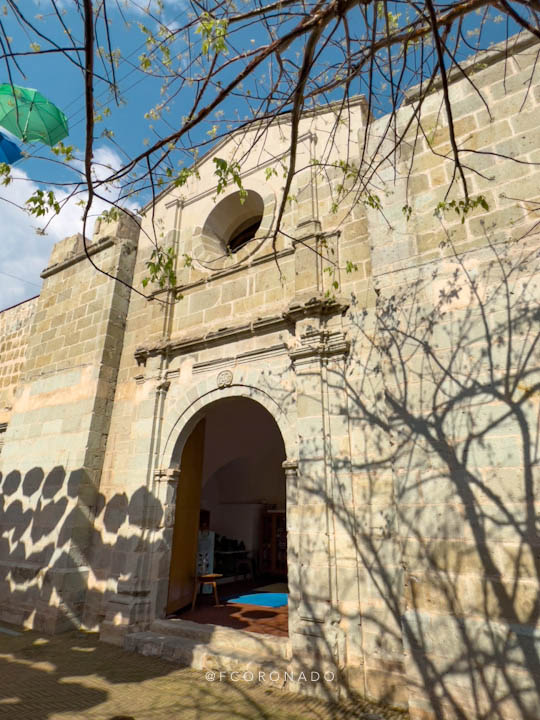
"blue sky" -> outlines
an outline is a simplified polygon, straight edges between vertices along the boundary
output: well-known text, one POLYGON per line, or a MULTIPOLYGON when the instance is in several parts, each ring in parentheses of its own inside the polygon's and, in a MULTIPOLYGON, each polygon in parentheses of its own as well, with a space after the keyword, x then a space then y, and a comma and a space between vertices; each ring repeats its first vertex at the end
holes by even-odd
MULTIPOLYGON (((32 144, 22 147, 33 157, 23 159, 13 168, 14 181, 7 187, 0 186, 0 220, 4 230, 0 253, 0 309, 17 303, 38 293, 41 282, 39 274, 46 265, 53 243, 80 230, 81 209, 73 202, 66 205, 60 214, 52 219, 45 235, 36 234, 35 229, 44 225, 43 221, 30 217, 19 208, 38 186, 36 180, 45 185, 73 180, 73 171, 69 175, 57 164, 50 163, 54 157, 47 147, 32 144)), ((113 114, 96 125, 96 136, 94 161, 98 164, 96 173, 103 178, 107 167, 119 167, 126 156, 138 153, 156 137, 144 116, 149 108, 160 101, 159 82, 138 72, 139 55, 144 51, 144 38, 137 25, 140 21, 151 27, 153 23, 132 2, 125 7, 120 2, 123 18, 115 4, 111 3, 109 12, 112 46, 121 50, 123 56, 117 71, 119 88, 126 103, 117 109, 109 102, 113 114), (113 132, 113 140, 99 135, 106 129, 113 132)), ((19 60, 25 77, 15 71, 13 79, 16 84, 38 89, 63 110, 68 118, 71 133, 65 142, 80 150, 84 145, 84 97, 81 71, 60 56, 31 54, 19 60)), ((48 0, 21 0, 19 8, 45 34, 52 34, 61 43, 65 41, 48 0)), ((211 117, 209 124, 195 135, 194 140, 210 142, 205 131, 214 124, 218 127, 218 135, 245 119, 245 111, 233 97, 223 108, 224 114, 211 117)), ((189 18, 190 9, 184 0, 166 0, 162 19, 172 29, 189 18)), ((26 33, 9 17, 3 19, 7 32, 12 38, 13 47, 19 50, 30 50, 30 44, 37 39, 26 33)), ((164 115, 170 126, 177 126, 179 117, 186 111, 193 92, 186 88, 170 105, 170 111, 164 115)), ((78 41, 83 27, 72 2, 63 0, 64 20, 78 41)), ((235 42, 244 48, 254 48, 261 40, 256 24, 246 30, 235 42)), ((505 23, 492 24, 483 40, 483 45, 502 39, 506 31, 505 23)), ((97 101, 107 101, 106 84, 97 82, 95 90, 97 101)), ((141 206, 148 197, 142 196, 131 200, 131 207, 141 206)), ((5 64, 0 65, 0 82, 8 82, 5 64)), ((61 201, 67 194, 66 188, 56 187, 56 194, 61 201)), ((172 162, 187 161, 187 155, 178 153, 172 162)), ((474 39, 474 18, 468 23, 472 43, 474 39)), ((302 51, 301 42, 288 49, 293 53, 302 51)), ((104 203, 96 203, 96 215, 106 207, 104 203)), ((99 44, 105 45, 105 38, 98 38, 99 44)), ((464 48, 463 57, 472 52, 464 48)), ((185 49, 177 44, 175 52, 185 49)), ((46 42, 39 40, 41 47, 46 47, 46 42)), ((110 189, 110 196, 114 198, 115 190, 110 189)), ((362 91, 359 83, 355 91, 362 91)))
MULTIPOLYGON (((38 186, 33 180, 64 182, 73 180, 73 176, 49 161, 55 158, 48 147, 34 143, 21 145, 22 149, 37 157, 25 158, 17 163, 13 171, 14 181, 7 187, 0 187, 0 220, 4 230, 0 253, 0 310, 39 293, 41 282, 39 275, 47 264, 52 245, 59 240, 80 230, 81 208, 71 202, 49 224, 46 235, 36 235, 35 228, 44 226, 44 220, 30 217, 19 208, 38 186)), ((114 131, 115 143, 103 137, 96 140, 94 160, 104 166, 118 167, 124 157, 118 145, 130 154, 142 149, 145 136, 151 138, 144 115, 150 104, 159 99, 159 89, 150 77, 146 79, 133 69, 131 62, 137 64, 144 40, 135 24, 145 18, 142 13, 132 11, 126 16, 133 24, 129 30, 117 12, 112 12, 111 27, 114 47, 120 47, 125 58, 118 68, 119 84, 127 100, 127 105, 116 109, 112 116, 96 126, 96 137, 106 128, 114 131)), ((15 71, 13 80, 17 84, 38 89, 62 109, 68 118, 70 133, 65 141, 79 149, 84 148, 84 97, 81 71, 61 57, 50 55, 30 55, 20 60, 25 77, 15 71)), ((48 0, 22 0, 20 8, 44 34, 53 33, 61 42, 48 0)), ((32 39, 7 17, 6 27, 14 48, 28 50, 32 39)), ((65 22, 73 30, 82 26, 75 14, 72 2, 63 2, 66 11, 65 22)), ((174 2, 174 12, 170 13, 171 19, 186 14, 184 2, 174 2)), ((96 96, 101 102, 106 99, 105 84, 97 82, 96 96)), ((0 68, 0 82, 9 81, 3 64, 0 68)), ((59 199, 66 197, 66 191, 56 188, 59 199)), ((100 212, 106 205, 98 202, 95 211, 100 212)), ((47 44, 40 41, 42 48, 47 44)))

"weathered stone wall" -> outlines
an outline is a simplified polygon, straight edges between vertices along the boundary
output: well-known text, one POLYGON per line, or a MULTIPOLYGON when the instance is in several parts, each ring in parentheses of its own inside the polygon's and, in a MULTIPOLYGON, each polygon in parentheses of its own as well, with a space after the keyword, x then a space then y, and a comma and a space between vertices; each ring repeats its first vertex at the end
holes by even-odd
MULTIPOLYGON (((350 276, 342 287, 357 294, 358 302, 348 315, 353 348, 347 376, 353 465, 354 510, 344 507, 343 514, 356 517, 361 630, 347 634, 351 642, 357 637, 363 652, 363 679, 357 676, 358 686, 379 697, 407 698, 413 718, 453 717, 534 718, 539 715, 539 549, 537 528, 538 460, 537 448, 539 367, 537 314, 540 273, 538 251, 538 203, 540 195, 538 108, 539 94, 528 84, 539 46, 530 40, 516 48, 504 69, 504 49, 470 63, 467 71, 488 102, 486 108, 470 83, 461 78, 450 87, 458 147, 472 197, 484 193, 490 210, 474 209, 464 221, 452 210, 439 219, 433 212, 445 196, 453 169, 440 91, 426 100, 423 109, 426 137, 406 136, 397 170, 387 164, 380 172, 385 221, 372 208, 366 208, 372 279, 367 291, 350 276), (408 223, 401 209, 406 203, 414 208, 408 223), (494 158, 492 152, 504 153, 509 159, 494 158)), ((379 137, 384 118, 371 127, 373 143, 379 137)), ((463 189, 456 184, 447 199, 463 198, 463 189)), ((404 107, 399 118, 403 128, 411 111, 404 107)))
MULTIPOLYGON (((214 153, 232 160, 251 149, 243 177, 245 189, 260 196, 264 217, 255 239, 232 257, 208 229, 208 219, 223 198, 232 203, 234 188, 215 198, 214 164, 205 157, 185 187, 164 193, 143 219, 135 261, 132 241, 104 246, 96 257, 109 268, 121 268, 142 293, 154 236, 177 251, 180 301, 160 290, 150 300, 124 291, 81 262, 59 268, 46 281, 36 309, 26 365, 3 455, 7 579, 0 588, 5 617, 26 619, 31 603, 42 603, 42 615, 58 600, 47 587, 46 565, 64 569, 70 589, 55 580, 55 594, 113 643, 165 613, 177 485, 184 442, 212 402, 224 397, 248 397, 262 404, 275 418, 286 448, 290 646, 293 664, 336 669, 341 685, 408 708, 415 720, 447 718, 537 718, 540 714, 538 483, 538 315, 540 155, 538 71, 528 87, 539 46, 526 38, 509 51, 495 49, 465 66, 487 101, 487 108, 466 78, 452 77, 451 95, 458 147, 471 194, 483 193, 490 208, 470 211, 464 220, 452 211, 434 215, 455 172, 439 88, 422 105, 423 133, 406 135, 397 153, 385 161, 386 143, 374 154, 388 118, 367 123, 361 99, 353 106, 348 127, 338 123, 334 162, 345 147, 359 163, 364 142, 376 162, 382 213, 366 198, 349 195, 334 213, 343 178, 339 168, 309 168, 298 175, 275 247, 271 231, 280 205, 283 177, 265 171, 278 166, 287 149, 287 122, 266 131, 252 147, 253 135, 232 138, 214 153), (71 488, 80 469, 86 493, 71 488)), ((333 109, 302 120, 297 167, 308 167, 337 125, 333 109)), ((398 130, 404 130, 415 105, 414 93, 398 114, 398 130)), ((446 200, 462 199, 464 190, 455 182, 446 200)), ((53 263, 63 262, 67 248, 59 247, 53 263)))
POLYGON ((33 317, 37 304, 37 298, 33 298, 0 312, 0 424, 9 422, 14 400, 15 393, 24 364, 27 346, 33 317))
MULTIPOLYGON (((484 192, 490 211, 474 210, 466 218, 433 215, 452 175, 448 141, 439 91, 423 103, 427 140, 407 136, 397 157, 397 182, 391 163, 382 163, 379 174, 384 215, 356 199, 332 212, 341 174, 311 175, 299 183, 284 223, 288 237, 278 245, 280 271, 270 257, 270 242, 206 268, 196 251, 200 227, 213 208, 212 192, 189 189, 175 200, 165 196, 155 210, 180 251, 194 260, 178 270, 184 298, 172 309, 138 299, 131 304, 102 492, 127 510, 119 526, 104 515, 99 520, 111 543, 117 530, 124 540, 117 553, 97 564, 90 622, 103 618, 110 600, 106 637, 118 639, 125 630, 163 613, 167 583, 175 473, 171 446, 189 433, 191 419, 214 399, 239 392, 260 402, 264 392, 284 407, 289 466, 288 484, 290 639, 294 662, 310 659, 344 671, 349 685, 378 699, 409 706, 413 717, 537 717, 537 626, 538 585, 536 532, 531 525, 537 451, 521 452, 535 432, 538 414, 534 309, 538 292, 534 203, 521 203, 511 198, 539 199, 536 166, 469 152, 462 162, 485 173, 483 178, 466 169, 472 193, 484 192), (339 282, 340 301, 349 307, 342 321, 339 308, 324 315, 304 302, 332 290, 333 279, 339 282), (225 367, 234 373, 230 390, 216 388, 218 373, 225 367), (115 576, 120 580, 118 594, 106 592, 115 576), (402 207, 411 205, 411 219, 406 221, 402 207), (530 238, 511 244, 533 227, 530 238), (122 619, 115 635, 113 616, 122 619), (143 536, 145 554, 136 549, 143 536)), ((539 133, 533 129, 539 94, 526 88, 536 48, 519 47, 506 70, 507 94, 501 93, 502 57, 480 58, 469 70, 487 98, 492 119, 467 80, 457 79, 451 87, 459 148, 504 152, 520 161, 538 161, 539 133)), ((279 197, 279 184, 266 183, 261 169, 246 177, 247 189, 264 187, 266 209, 279 197)), ((149 251, 141 243, 136 272, 140 282, 149 251)), ((369 142, 377 143, 385 118, 370 125, 369 142)), ((213 186, 211 176, 202 168, 201 187, 213 186)), ((364 142, 364 127, 358 114, 358 149, 364 142)), ((398 119, 403 128, 411 111, 405 106, 398 119)), ((456 185, 447 199, 463 195, 456 185)))
MULTIPOLYGON (((79 623, 85 600, 88 574, 88 551, 92 538, 92 519, 100 500, 98 491, 126 316, 129 303, 129 288, 96 273, 83 252, 81 236, 75 236, 58 243, 54 248, 50 266, 43 272, 44 282, 33 317, 23 374, 20 381, 1 459, 3 482, 1 526, 2 548, 0 559, 0 614, 1 618, 54 632, 79 623)), ((95 237, 89 251, 99 267, 130 282, 135 256, 136 226, 123 219, 95 237)))

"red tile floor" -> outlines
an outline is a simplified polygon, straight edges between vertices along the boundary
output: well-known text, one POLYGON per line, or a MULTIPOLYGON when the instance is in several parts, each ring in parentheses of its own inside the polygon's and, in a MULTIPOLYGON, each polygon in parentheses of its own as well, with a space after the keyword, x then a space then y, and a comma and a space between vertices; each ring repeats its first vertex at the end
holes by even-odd
POLYGON ((238 595, 250 593, 257 588, 276 582, 284 582, 281 578, 273 578, 263 577, 257 579, 218 584, 218 593, 220 604, 216 607, 213 594, 206 595, 199 593, 193 612, 190 606, 178 611, 170 616, 205 624, 212 624, 241 629, 256 633, 269 634, 277 636, 288 636, 288 613, 287 606, 279 608, 268 608, 238 603, 226 603, 227 599, 238 595))

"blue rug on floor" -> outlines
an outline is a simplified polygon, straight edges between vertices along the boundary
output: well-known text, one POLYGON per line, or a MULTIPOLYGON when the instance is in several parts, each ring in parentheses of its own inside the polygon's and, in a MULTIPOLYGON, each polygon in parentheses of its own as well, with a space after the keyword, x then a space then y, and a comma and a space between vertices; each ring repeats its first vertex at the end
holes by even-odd
POLYGON ((287 605, 287 593, 260 593, 241 595, 227 600, 228 603, 241 603, 264 607, 278 608, 287 605))

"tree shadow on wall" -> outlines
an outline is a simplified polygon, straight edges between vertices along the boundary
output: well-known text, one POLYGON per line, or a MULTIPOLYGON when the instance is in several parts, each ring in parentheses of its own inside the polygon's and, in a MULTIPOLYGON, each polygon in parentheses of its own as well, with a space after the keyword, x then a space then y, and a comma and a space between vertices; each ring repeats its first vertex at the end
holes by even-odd
MULTIPOLYGON (((45 633, 68 629, 67 635, 39 638, 22 630, 19 638, 1 634, 0 675, 3 679, 1 705, 14 716, 29 713, 37 720, 43 720, 59 712, 81 714, 111 699, 107 686, 127 685, 132 688, 130 701, 113 703, 112 716, 125 713, 139 720, 148 713, 146 690, 135 690, 145 681, 162 678, 178 670, 178 666, 165 660, 135 656, 117 647, 99 642, 97 633, 68 632, 79 626, 85 605, 96 622, 103 619, 103 610, 113 592, 108 589, 110 578, 127 577, 140 591, 138 574, 155 549, 149 528, 160 522, 162 511, 159 501, 145 488, 137 490, 129 499, 125 493, 116 493, 108 502, 85 483, 86 475, 82 470, 66 474, 64 467, 56 467, 45 475, 42 468, 34 467, 23 475, 15 470, 3 477, 0 489, 0 601, 4 620, 20 625, 24 622, 45 633), (87 591, 87 579, 92 573, 91 589, 87 591), (78 678, 92 677, 90 685, 78 678)), ((164 689, 175 713, 215 713, 217 708, 228 717, 244 717, 247 707, 251 718, 268 718, 268 710, 238 682, 225 698, 218 682, 213 687, 194 671, 186 670, 186 677, 177 675, 173 686, 164 689)), ((154 690, 156 698, 164 693, 154 690)))
POLYGON ((540 367, 539 250, 532 242, 492 244, 471 256, 453 255, 437 265, 401 277, 396 285, 378 289, 373 309, 352 308, 354 339, 346 374, 329 362, 328 381, 337 394, 345 386, 350 400, 332 412, 347 418, 352 434, 352 463, 337 447, 327 446, 334 476, 331 491, 303 478, 305 492, 333 509, 336 538, 337 585, 346 596, 348 587, 358 587, 359 617, 343 603, 339 615, 357 628, 366 691, 372 694, 380 667, 398 684, 400 676, 406 679, 410 707, 431 717, 491 720, 540 717, 540 548, 538 507, 540 408, 540 367), (350 576, 351 557, 356 556, 356 583, 350 576))
MULTIPOLYGON (((350 315, 355 335, 345 374, 339 364, 328 363, 327 380, 335 397, 349 397, 331 409, 331 422, 351 429, 352 453, 325 438, 324 452, 332 475, 325 484, 309 476, 309 462, 321 449, 311 437, 301 441, 299 504, 331 508, 336 562, 324 579, 315 559, 327 553, 325 533, 303 529, 302 566, 290 574, 291 600, 299 603, 302 617, 324 618, 326 632, 305 637, 306 652, 315 662, 357 654, 354 679, 342 663, 338 683, 392 701, 400 683, 405 682, 410 705, 437 718, 496 720, 539 718, 540 678, 539 602, 540 550, 538 523, 540 357, 538 293, 539 253, 531 244, 493 244, 471 256, 456 256, 379 290, 374 308, 352 307, 350 315), (322 590, 336 583, 337 595, 322 590)), ((139 569, 156 550, 147 531, 150 518, 159 518, 163 511, 155 497, 144 488, 130 498, 121 492, 108 501, 86 485, 82 470, 68 474, 59 466, 46 475, 41 468, 6 474, 1 486, 0 603, 13 609, 15 623, 22 607, 30 614, 51 606, 59 596, 64 618, 79 618, 84 601, 99 614, 108 597, 107 578, 125 575, 136 582, 139 569), (67 588, 65 577, 86 566, 97 581, 86 595, 86 581, 67 588), (99 517, 104 532, 96 530, 93 517, 99 517)), ((111 682, 122 682, 121 668, 101 668, 111 682)), ((157 663, 143 672, 145 677, 165 673, 157 663)))

